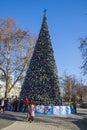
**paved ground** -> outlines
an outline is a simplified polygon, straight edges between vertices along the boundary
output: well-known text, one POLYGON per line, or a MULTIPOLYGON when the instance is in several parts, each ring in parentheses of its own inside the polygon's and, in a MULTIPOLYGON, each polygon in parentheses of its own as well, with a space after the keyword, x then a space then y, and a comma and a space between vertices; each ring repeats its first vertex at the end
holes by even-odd
POLYGON ((62 115, 58 116, 54 115, 36 115, 35 118, 34 123, 30 123, 26 120, 25 116, 27 115, 24 113, 10 112, 0 113, 0 130, 17 130, 15 129, 20 130, 38 130, 36 129, 41 130, 87 130, 87 122, 85 122, 84 118, 87 118, 87 109, 78 109, 78 111, 76 115, 62 115))

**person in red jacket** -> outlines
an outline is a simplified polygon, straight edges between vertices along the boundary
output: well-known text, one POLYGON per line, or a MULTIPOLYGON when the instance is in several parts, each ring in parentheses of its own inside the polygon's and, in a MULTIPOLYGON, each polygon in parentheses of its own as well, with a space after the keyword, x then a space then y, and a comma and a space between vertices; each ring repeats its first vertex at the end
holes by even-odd
POLYGON ((33 105, 35 105, 35 102, 33 98, 30 103, 33 105))
POLYGON ((24 112, 28 109, 29 99, 27 97, 24 102, 24 111, 22 112, 24 112))

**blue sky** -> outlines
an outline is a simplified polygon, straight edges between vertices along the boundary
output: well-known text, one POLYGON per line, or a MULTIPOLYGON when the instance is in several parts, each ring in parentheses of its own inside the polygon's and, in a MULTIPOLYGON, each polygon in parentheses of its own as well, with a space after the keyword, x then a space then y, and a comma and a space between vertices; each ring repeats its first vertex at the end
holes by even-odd
POLYGON ((41 25, 43 16, 43 10, 46 9, 47 9, 47 18, 49 30, 51 38, 52 46, 53 46, 54 54, 58 71, 59 76, 61 77, 64 73, 65 72, 70 75, 75 75, 78 79, 82 78, 83 80, 86 79, 82 76, 80 66, 81 68, 82 63, 82 60, 81 53, 78 48, 80 44, 79 39, 80 37, 84 37, 87 36, 87 0, 0 0, 0 17, 2 18, 9 17, 7 16, 14 18, 15 21, 23 28, 27 28, 29 29, 31 33, 36 33, 38 36, 40 29, 41 25))

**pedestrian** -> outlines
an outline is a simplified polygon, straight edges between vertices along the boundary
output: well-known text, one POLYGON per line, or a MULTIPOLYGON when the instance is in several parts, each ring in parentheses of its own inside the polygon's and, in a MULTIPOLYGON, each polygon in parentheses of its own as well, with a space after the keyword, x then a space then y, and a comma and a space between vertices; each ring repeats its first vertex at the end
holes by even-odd
POLYGON ((75 113, 76 115, 77 111, 76 106, 76 102, 74 100, 73 105, 75 113))
POLYGON ((1 101, 1 111, 4 112, 5 110, 5 105, 4 98, 2 98, 1 101))
POLYGON ((24 108, 23 112, 26 112, 29 104, 29 99, 27 97, 24 102, 24 108))
POLYGON ((28 120, 31 124, 34 120, 35 112, 35 105, 31 103, 28 107, 28 120))
POLYGON ((23 99, 20 99, 19 104, 19 111, 22 112, 24 102, 23 99))

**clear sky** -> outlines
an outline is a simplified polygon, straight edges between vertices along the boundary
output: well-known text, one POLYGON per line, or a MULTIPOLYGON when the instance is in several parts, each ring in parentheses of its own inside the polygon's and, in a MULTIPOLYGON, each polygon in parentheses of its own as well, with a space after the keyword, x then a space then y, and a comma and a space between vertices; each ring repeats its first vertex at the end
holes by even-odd
POLYGON ((81 37, 87 36, 87 0, 0 0, 0 16, 1 18, 10 17, 14 18, 15 21, 23 28, 27 28, 29 29, 31 33, 36 33, 38 36, 40 29, 41 25, 43 16, 43 10, 46 9, 47 9, 47 18, 49 30, 51 38, 52 46, 53 46, 54 54, 58 71, 59 76, 61 77, 64 73, 65 72, 70 75, 74 75, 78 78, 80 78, 84 79, 84 78, 81 73, 81 69, 80 68, 82 64, 82 60, 81 53, 78 48, 80 44, 79 39, 81 37))

